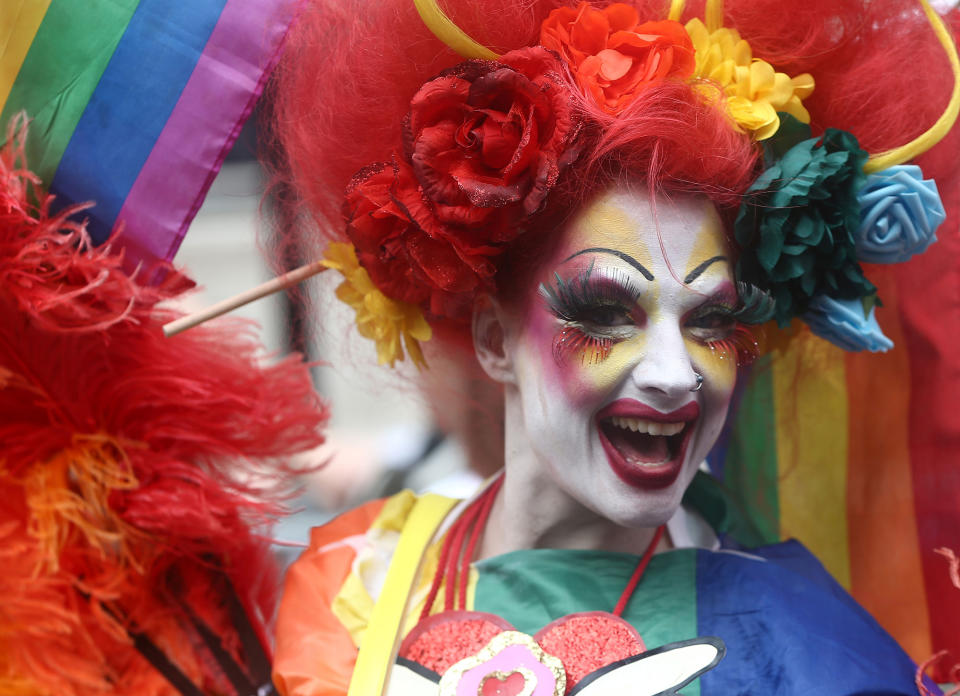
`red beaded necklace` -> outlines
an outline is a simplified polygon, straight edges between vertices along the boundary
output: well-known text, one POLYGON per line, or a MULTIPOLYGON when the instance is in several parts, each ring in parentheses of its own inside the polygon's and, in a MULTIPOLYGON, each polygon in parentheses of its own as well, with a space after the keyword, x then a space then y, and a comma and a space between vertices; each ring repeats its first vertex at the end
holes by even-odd
MULTIPOLYGON (((420 617, 421 621, 428 617, 445 578, 449 579, 445 586, 444 611, 466 610, 467 588, 469 577, 469 567, 481 534, 486 524, 495 499, 503 484, 505 476, 501 475, 482 493, 470 503, 449 529, 440 552, 437 569, 420 617)), ((650 543, 639 560, 612 613, 615 617, 620 617, 644 573, 664 532, 664 525, 659 525, 650 543)))
POLYGON ((437 569, 417 625, 401 640, 389 696, 564 696, 569 693, 598 694, 631 692, 638 683, 649 690, 644 693, 667 693, 660 685, 682 686, 715 666, 723 656, 723 643, 714 638, 696 638, 648 650, 636 628, 621 617, 665 531, 660 525, 633 571, 612 612, 599 610, 578 612, 556 617, 533 633, 521 632, 502 616, 466 609, 470 565, 503 479, 502 475, 467 506, 449 529, 440 550, 437 569), (445 587, 443 610, 431 615, 430 611, 438 597, 441 585, 445 587))

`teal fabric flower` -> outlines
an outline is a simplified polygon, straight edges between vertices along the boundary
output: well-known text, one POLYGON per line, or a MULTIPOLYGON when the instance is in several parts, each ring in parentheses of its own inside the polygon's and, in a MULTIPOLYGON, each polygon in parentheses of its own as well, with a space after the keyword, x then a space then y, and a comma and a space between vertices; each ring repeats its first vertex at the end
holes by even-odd
POLYGON ((853 134, 829 128, 820 140, 809 139, 792 146, 766 169, 752 186, 735 222, 735 236, 742 250, 738 266, 739 279, 767 290, 775 302, 774 316, 782 327, 789 324, 790 320, 807 312, 814 297, 824 295, 839 299, 857 299, 874 294, 875 288, 865 277, 857 261, 854 233, 859 228, 860 210, 856 195, 866 179, 862 169, 869 153, 861 150, 853 134))
POLYGON ((875 317, 875 309, 871 305, 868 311, 860 299, 839 300, 823 295, 812 298, 808 311, 802 318, 815 334, 848 351, 868 350, 872 352, 884 352, 893 347, 892 341, 882 333, 875 317))
POLYGON ((873 263, 898 263, 924 251, 936 240, 936 230, 947 217, 934 180, 924 180, 921 169, 915 165, 897 165, 869 176, 865 185, 858 194, 860 209, 860 224, 855 238, 858 260, 873 263))

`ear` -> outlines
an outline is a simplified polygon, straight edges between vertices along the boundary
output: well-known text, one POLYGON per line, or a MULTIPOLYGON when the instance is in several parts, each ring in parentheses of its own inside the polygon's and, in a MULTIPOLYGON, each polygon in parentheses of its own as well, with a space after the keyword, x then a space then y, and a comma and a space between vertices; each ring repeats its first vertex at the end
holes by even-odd
POLYGON ((501 307, 493 297, 484 296, 475 303, 472 321, 472 335, 475 352, 479 363, 488 376, 495 381, 504 384, 515 384, 512 358, 507 347, 506 332, 503 319, 504 315, 501 307))

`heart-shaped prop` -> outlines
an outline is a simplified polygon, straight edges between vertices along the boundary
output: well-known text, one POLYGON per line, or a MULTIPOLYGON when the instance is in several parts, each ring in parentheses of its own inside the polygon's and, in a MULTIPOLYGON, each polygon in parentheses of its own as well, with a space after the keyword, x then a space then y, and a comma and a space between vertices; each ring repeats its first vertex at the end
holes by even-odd
POLYGON ((607 612, 580 612, 565 616, 552 622, 538 632, 534 637, 537 642, 546 652, 559 658, 565 667, 568 685, 572 687, 587 675, 610 664, 645 652, 645 645, 636 629, 623 619, 607 612))
POLYGON ((527 686, 527 679, 525 674, 520 671, 515 671, 505 676, 500 673, 494 673, 484 678, 481 684, 479 696, 522 696, 527 686))
POLYGON ((501 692, 513 696, 564 696, 566 689, 566 678, 563 664, 555 657, 546 653, 529 635, 515 631, 504 631, 493 638, 488 645, 475 655, 459 661, 443 674, 440 680, 440 694, 444 696, 489 696, 484 690, 488 684, 493 688, 505 688, 508 682, 503 678, 512 679, 512 684, 517 684, 516 675, 523 678, 521 690, 515 694, 508 691, 501 692))
POLYGON ((563 616, 543 628, 533 637, 515 630, 507 621, 495 615, 481 612, 457 611, 434 614, 418 624, 403 641, 391 680, 390 696, 556 696, 629 692, 633 696, 669 695, 719 663, 726 649, 718 638, 702 638, 667 645, 648 652, 635 627, 609 612, 584 612, 563 616))
POLYGON ((454 664, 481 651, 495 636, 506 631, 514 630, 513 626, 503 619, 493 614, 468 611, 451 611, 431 615, 417 624, 404 639, 399 650, 399 657, 416 663, 438 674, 443 674, 454 664))
MULTIPOLYGON (((517 664, 517 655, 504 655, 503 648, 508 645, 535 645, 530 637, 516 632, 509 632, 500 635, 475 658, 462 661, 441 678, 438 674, 400 657, 391 674, 387 696, 538 696, 542 693, 563 695, 562 681, 539 682, 535 673, 517 664), (488 657, 491 647, 502 660, 479 662, 477 658, 488 657), (510 643, 510 634, 526 638, 529 643, 510 643), (506 662, 514 662, 514 668, 505 667, 506 662), (462 679, 472 671, 469 679, 462 679)), ((633 696, 675 696, 679 690, 716 666, 726 653, 723 641, 715 637, 704 637, 669 644, 606 666, 587 675, 567 692, 567 696, 598 696, 610 694, 629 694, 633 696)), ((546 655, 547 660, 556 660, 552 656, 546 655)))
POLYGON ((587 676, 570 691, 568 696, 605 696, 609 694, 629 694, 633 696, 670 696, 718 664, 725 654, 725 646, 722 640, 716 637, 704 637, 668 644, 610 665, 587 676))
MULTIPOLYGON (((543 651, 560 659, 564 666, 568 686, 574 685, 586 675, 609 664, 645 652, 645 645, 635 628, 623 619, 607 612, 594 611, 567 615, 548 624, 535 635, 534 639, 543 651)), ((417 663, 438 674, 443 674, 456 662, 475 655, 497 635, 503 632, 516 630, 507 621, 493 614, 467 611, 451 611, 433 615, 418 624, 403 641, 399 653, 400 657, 417 663)))

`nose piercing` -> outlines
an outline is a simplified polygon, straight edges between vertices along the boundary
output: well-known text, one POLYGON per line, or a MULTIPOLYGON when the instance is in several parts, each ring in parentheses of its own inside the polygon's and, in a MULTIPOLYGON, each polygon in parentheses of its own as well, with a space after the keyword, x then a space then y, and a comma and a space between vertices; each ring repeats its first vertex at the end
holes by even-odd
POLYGON ((693 392, 699 391, 702 387, 704 381, 704 377, 699 373, 694 373, 696 380, 696 386, 689 390, 693 392))

